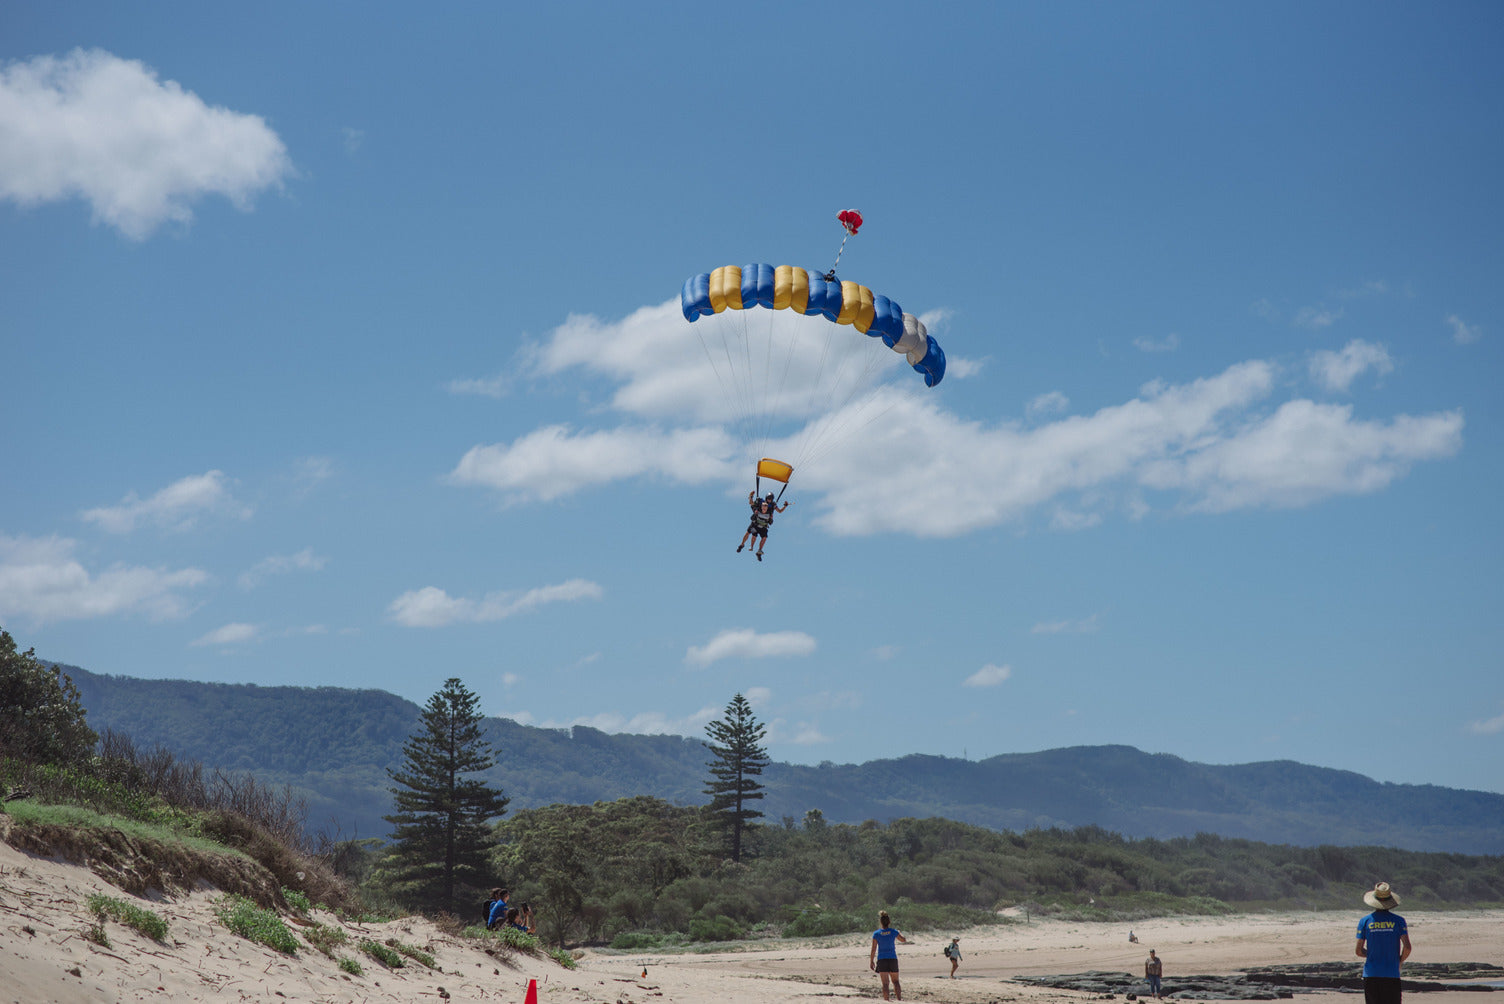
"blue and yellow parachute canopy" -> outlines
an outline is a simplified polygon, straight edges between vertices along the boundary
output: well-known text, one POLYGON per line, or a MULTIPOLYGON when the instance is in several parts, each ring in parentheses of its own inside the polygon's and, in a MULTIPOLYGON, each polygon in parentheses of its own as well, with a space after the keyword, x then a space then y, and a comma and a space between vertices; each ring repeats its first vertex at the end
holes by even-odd
POLYGON ((790 309, 805 315, 822 315, 833 323, 850 325, 868 337, 880 337, 888 347, 905 356, 912 368, 923 375, 927 387, 935 387, 943 378, 946 364, 944 352, 917 317, 903 312, 897 303, 857 283, 848 281, 829 281, 800 267, 751 264, 742 267, 724 266, 686 279, 681 294, 681 308, 686 319, 692 322, 703 316, 760 305, 772 309, 790 309))

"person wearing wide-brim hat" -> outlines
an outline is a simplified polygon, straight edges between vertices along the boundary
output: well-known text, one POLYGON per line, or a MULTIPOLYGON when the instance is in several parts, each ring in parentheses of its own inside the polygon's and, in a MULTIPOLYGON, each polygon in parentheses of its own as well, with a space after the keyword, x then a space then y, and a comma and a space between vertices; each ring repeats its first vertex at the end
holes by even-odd
POLYGON ((1394 912, 1400 901, 1387 882, 1380 882, 1364 895, 1364 902, 1375 910, 1361 919, 1357 929, 1356 955, 1365 959, 1363 969, 1365 1004, 1400 1004, 1402 997, 1401 966, 1411 953, 1412 947, 1405 918, 1394 912))

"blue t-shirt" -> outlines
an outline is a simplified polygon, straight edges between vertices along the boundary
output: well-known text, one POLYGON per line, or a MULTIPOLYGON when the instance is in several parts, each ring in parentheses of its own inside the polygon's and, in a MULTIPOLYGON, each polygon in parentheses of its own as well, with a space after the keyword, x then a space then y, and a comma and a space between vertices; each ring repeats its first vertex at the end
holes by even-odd
POLYGON ((487 926, 490 927, 500 922, 505 918, 508 908, 508 904, 506 900, 502 899, 497 899, 492 905, 490 913, 487 920, 487 926))
POLYGON ((872 937, 878 944, 877 958, 882 959, 892 958, 896 960, 896 939, 899 935, 899 930, 891 928, 885 928, 874 932, 872 937))
POLYGON ((1362 974, 1366 978, 1400 978, 1400 938, 1407 934, 1407 925, 1403 917, 1390 911, 1379 910, 1361 919, 1357 929, 1357 938, 1366 942, 1366 956, 1362 974))

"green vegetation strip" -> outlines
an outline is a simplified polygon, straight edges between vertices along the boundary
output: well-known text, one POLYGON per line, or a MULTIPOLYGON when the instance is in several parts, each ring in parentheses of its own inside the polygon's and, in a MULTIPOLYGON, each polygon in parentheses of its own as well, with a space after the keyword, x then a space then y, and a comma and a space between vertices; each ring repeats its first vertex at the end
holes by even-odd
POLYGON ((160 943, 165 940, 167 929, 167 922, 151 911, 116 898, 95 894, 89 897, 87 902, 88 910, 101 919, 109 917, 160 943))
POLYGON ((394 950, 380 943, 370 940, 365 940, 360 942, 358 946, 359 950, 368 955, 390 969, 395 969, 405 967, 401 956, 394 950))
POLYGON ((225 927, 234 933, 249 940, 265 945, 285 954, 296 955, 298 943, 295 937, 275 913, 258 907, 253 901, 240 896, 230 895, 223 898, 216 907, 216 914, 225 927))
POLYGON ((167 825, 143 822, 123 816, 103 814, 80 806, 53 804, 41 804, 29 801, 16 801, 6 805, 6 812, 18 821, 66 827, 79 830, 117 830, 129 836, 183 846, 200 851, 246 857, 242 852, 213 841, 167 825))
POLYGON ((413 959, 430 969, 436 969, 437 965, 433 955, 423 950, 404 943, 394 938, 390 938, 385 941, 385 945, 395 950, 402 955, 413 959))
POLYGON ((303 935, 310 945, 328 957, 333 958, 334 948, 348 943, 348 936, 344 930, 315 922, 303 929, 303 935))

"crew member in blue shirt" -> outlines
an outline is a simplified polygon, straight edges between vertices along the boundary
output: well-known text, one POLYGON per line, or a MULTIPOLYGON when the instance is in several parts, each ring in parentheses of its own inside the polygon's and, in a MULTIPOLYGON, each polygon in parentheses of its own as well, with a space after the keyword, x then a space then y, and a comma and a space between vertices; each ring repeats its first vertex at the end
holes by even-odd
POLYGON ((1400 903, 1387 882, 1380 882, 1364 896, 1364 903, 1376 909, 1360 920, 1357 930, 1356 955, 1365 959, 1363 970, 1365 1004, 1400 1004, 1402 998, 1401 967, 1412 951, 1405 918, 1392 911, 1400 903))

